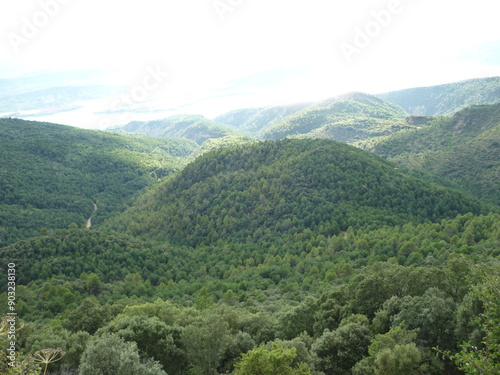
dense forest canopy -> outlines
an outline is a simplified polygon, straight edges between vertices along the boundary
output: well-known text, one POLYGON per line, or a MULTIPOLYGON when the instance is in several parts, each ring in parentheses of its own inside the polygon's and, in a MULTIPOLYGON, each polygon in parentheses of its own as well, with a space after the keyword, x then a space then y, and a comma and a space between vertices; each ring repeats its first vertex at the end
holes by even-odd
POLYGON ((106 228, 171 241, 177 244, 193 246, 221 242, 248 242, 265 244, 308 231, 326 236, 345 231, 351 226, 357 228, 376 228, 386 225, 397 225, 409 222, 435 221, 467 212, 480 213, 482 209, 480 202, 458 192, 445 189, 405 175, 383 160, 350 146, 327 140, 286 140, 275 142, 261 142, 235 148, 221 149, 204 155, 175 175, 139 198, 129 210, 106 224, 106 228))

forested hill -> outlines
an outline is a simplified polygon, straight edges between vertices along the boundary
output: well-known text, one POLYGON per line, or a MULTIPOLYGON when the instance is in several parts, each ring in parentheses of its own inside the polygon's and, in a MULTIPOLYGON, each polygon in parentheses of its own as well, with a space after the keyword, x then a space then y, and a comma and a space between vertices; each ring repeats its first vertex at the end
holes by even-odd
POLYGON ((256 134, 274 124, 282 121, 288 117, 293 115, 311 105, 313 103, 305 103, 301 104, 255 108, 248 108, 235 110, 221 115, 213 119, 216 121, 234 126, 244 131, 256 134))
POLYGON ((405 109, 408 113, 416 115, 450 115, 461 109, 472 105, 485 104, 492 104, 500 102, 500 77, 491 77, 489 78, 474 79, 454 83, 435 86, 414 88, 381 94, 377 96, 385 100, 399 105, 405 109))
POLYGON ((106 228, 137 235, 141 235, 185 245, 214 244, 220 241, 225 242, 278 243, 285 238, 293 242, 293 236, 305 232, 328 236, 344 231, 350 227, 372 229, 387 225, 397 225, 409 222, 435 221, 469 212, 479 213, 482 207, 477 200, 399 173, 393 166, 374 155, 347 145, 328 140, 307 139, 257 143, 236 148, 220 149, 206 154, 160 185, 140 197, 132 207, 106 224, 106 228))
POLYGON ((292 136, 297 137, 328 138, 348 143, 352 143, 374 137, 389 134, 411 125, 404 123, 405 113, 403 109, 396 105, 391 104, 373 96, 361 93, 349 93, 314 104, 299 112, 269 127, 262 132, 261 138, 274 140, 292 136))
POLYGON ((401 132, 375 143, 368 147, 372 151, 402 166, 428 172, 451 180, 466 191, 500 206, 500 192, 498 188, 498 182, 500 178, 500 163, 498 158, 500 151, 500 104, 475 106, 463 110, 450 117, 439 118, 430 123, 431 125, 418 129, 401 132))
POLYGON ((182 139, 155 139, 143 137, 130 137, 98 131, 84 130, 66 126, 13 119, 0 119, 0 195, 0 246, 37 234, 41 228, 64 228, 71 224, 84 225, 93 210, 93 201, 99 207, 93 218, 93 222, 98 223, 115 211, 141 189, 178 170, 184 165, 186 159, 197 147, 194 142, 182 139))
POLYGON ((208 139, 219 138, 234 135, 243 135, 240 131, 232 126, 209 120, 201 115, 175 115, 165 119, 149 121, 135 121, 122 126, 113 127, 108 130, 115 131, 124 131, 129 133, 140 134, 153 137, 163 137, 167 138, 178 137, 189 139, 201 144, 208 139))

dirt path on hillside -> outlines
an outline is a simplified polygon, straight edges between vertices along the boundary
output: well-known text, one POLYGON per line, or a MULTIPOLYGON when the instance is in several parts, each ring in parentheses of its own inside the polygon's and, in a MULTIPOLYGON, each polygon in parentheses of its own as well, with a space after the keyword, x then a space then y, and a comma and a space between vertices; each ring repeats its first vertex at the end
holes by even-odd
POLYGON ((93 202, 93 206, 94 208, 90 216, 87 221, 86 226, 86 228, 90 228, 92 224, 91 221, 93 215, 97 210, 98 209, 97 205, 93 202))

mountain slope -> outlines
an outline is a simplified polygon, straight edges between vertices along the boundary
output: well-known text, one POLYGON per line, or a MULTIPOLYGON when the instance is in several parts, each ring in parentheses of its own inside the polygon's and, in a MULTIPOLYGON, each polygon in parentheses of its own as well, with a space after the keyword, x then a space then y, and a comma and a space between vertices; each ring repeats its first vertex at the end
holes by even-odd
POLYGON ((463 213, 481 211, 479 202, 460 193, 441 188, 397 172, 392 166, 371 154, 353 147, 328 140, 284 140, 277 142, 262 142, 237 148, 221 149, 205 154, 173 177, 140 197, 132 207, 106 224, 106 228, 192 246, 222 242, 278 243, 280 238, 288 238, 306 231, 326 235, 336 234, 350 226, 358 228, 375 228, 385 225, 396 225, 411 221, 437 220, 463 213))
POLYGON ((404 108, 408 113, 418 115, 450 115, 461 109, 472 105, 483 104, 492 104, 500 102, 500 77, 492 77, 488 78, 475 79, 448 84, 428 87, 413 88, 376 95, 382 99, 397 104, 404 108))
POLYGON ((397 164, 410 168, 429 172, 448 179, 454 182, 472 194, 486 199, 500 206, 500 104, 491 105, 475 106, 462 110, 450 118, 443 118, 435 120, 432 125, 424 128, 396 134, 369 147, 371 151, 393 161, 397 164))
POLYGON ((220 138, 213 138, 206 140, 203 144, 199 146, 195 152, 191 154, 188 160, 191 161, 195 160, 198 157, 208 152, 221 148, 230 147, 234 147, 258 141, 254 138, 245 136, 230 135, 220 138))
POLYGON ((197 148, 193 141, 179 139, 171 140, 121 136, 104 132, 84 130, 66 126, 13 119, 0 119, 0 244, 10 243, 16 240, 37 234, 40 228, 45 227, 50 229, 66 227, 73 222, 83 225, 92 212, 94 201, 99 207, 92 220, 97 223, 116 210, 139 190, 178 170, 186 158, 197 148))
POLYGON ((297 104, 293 105, 258 108, 238 109, 219 116, 213 120, 216 121, 234 126, 244 131, 252 133, 258 133, 296 113, 308 107, 312 103, 305 103, 303 104, 297 104))
POLYGON ((373 96, 361 93, 350 93, 314 104, 278 123, 266 129, 261 138, 274 140, 292 136, 297 137, 328 138, 348 143, 352 143, 376 136, 389 134, 409 125, 404 123, 405 112, 399 107, 381 100, 373 96))
POLYGON ((199 144, 209 139, 216 138, 220 138, 231 135, 241 135, 241 132, 234 127, 209 120, 202 116, 198 115, 175 115, 164 119, 145 122, 139 121, 132 122, 123 126, 113 127, 108 130, 123 131, 130 133, 137 133, 152 137, 162 137, 167 138, 178 137, 192 140, 199 144))

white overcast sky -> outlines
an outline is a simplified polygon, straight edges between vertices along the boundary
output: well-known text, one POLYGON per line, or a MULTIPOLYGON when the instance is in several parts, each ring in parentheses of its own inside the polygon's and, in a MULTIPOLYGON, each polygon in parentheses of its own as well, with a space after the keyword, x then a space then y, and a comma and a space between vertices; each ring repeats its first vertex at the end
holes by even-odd
POLYGON ((132 87, 140 83, 148 67, 170 72, 164 83, 171 97, 199 100, 219 96, 228 96, 225 105, 217 104, 220 111, 253 105, 290 103, 298 101, 320 99, 349 91, 362 91, 374 94, 398 89, 439 84, 471 78, 500 75, 500 2, 496 0, 462 1, 458 0, 142 0, 1 0, 0 5, 0 79, 42 70, 68 70, 94 68, 120 69, 121 75, 112 77, 118 83, 132 87), (341 49, 342 43, 357 47, 354 41, 359 30, 368 31, 373 35, 348 63, 341 49), (28 35, 27 21, 36 25, 36 35, 28 35), (385 15, 393 10, 389 20, 385 15))

